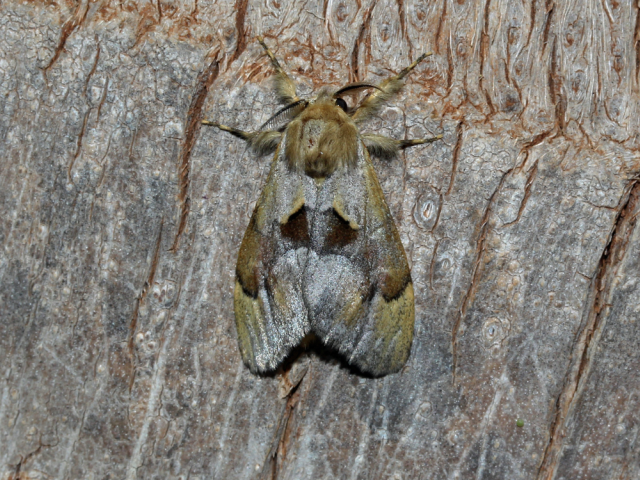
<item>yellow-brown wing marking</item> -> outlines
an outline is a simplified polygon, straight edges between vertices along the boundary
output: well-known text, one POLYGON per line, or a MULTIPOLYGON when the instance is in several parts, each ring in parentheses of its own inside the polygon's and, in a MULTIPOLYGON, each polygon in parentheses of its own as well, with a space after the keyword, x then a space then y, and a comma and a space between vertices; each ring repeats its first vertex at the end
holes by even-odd
POLYGON ((255 337, 255 333, 262 331, 258 319, 262 318, 259 301, 256 297, 252 297, 242 285, 238 278, 235 283, 234 294, 234 303, 237 334, 241 355, 245 364, 249 367, 251 371, 259 371, 256 364, 256 350, 251 339, 255 337))
POLYGON ((375 374, 383 374, 397 371, 405 364, 410 352, 413 336, 415 310, 413 285, 410 281, 399 295, 394 299, 390 301, 383 300, 378 307, 374 315, 376 319, 374 334, 378 351, 382 353, 379 358, 373 358, 373 363, 367 357, 365 364, 369 365, 368 371, 375 374))
POLYGON ((257 208, 253 213, 251 220, 243 238, 239 251, 236 269, 236 276, 239 284, 246 295, 254 299, 257 299, 259 285, 259 281, 257 269, 260 253, 260 240, 261 236, 256 227, 256 218, 258 214, 257 208))
POLYGON ((360 227, 356 221, 349 216, 346 212, 345 204, 344 199, 341 194, 337 192, 334 198, 333 203, 333 208, 336 214, 349 224, 349 227, 353 230, 359 230, 360 227))

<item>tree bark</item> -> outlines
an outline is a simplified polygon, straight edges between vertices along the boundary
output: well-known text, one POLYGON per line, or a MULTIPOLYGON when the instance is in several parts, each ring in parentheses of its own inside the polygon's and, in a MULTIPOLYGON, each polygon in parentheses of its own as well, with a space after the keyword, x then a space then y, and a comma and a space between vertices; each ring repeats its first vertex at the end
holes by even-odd
POLYGON ((640 8, 633 1, 351 1, 309 2, 277 1, 4 2, 0 6, 0 206, 0 319, 0 479, 212 478, 640 479, 640 176, 639 130, 640 8), (400 139, 444 134, 440 142, 407 150, 396 161, 374 163, 408 255, 416 293, 416 329, 410 360, 400 373, 376 379, 357 374, 336 356, 316 348, 298 352, 275 375, 253 376, 240 360, 233 317, 234 266, 239 245, 271 160, 252 156, 236 138, 200 125, 204 118, 252 131, 278 109, 269 81, 274 72, 254 37, 261 34, 306 95, 325 85, 339 86, 351 81, 380 81, 427 51, 434 53, 411 74, 403 92, 367 128, 400 139))

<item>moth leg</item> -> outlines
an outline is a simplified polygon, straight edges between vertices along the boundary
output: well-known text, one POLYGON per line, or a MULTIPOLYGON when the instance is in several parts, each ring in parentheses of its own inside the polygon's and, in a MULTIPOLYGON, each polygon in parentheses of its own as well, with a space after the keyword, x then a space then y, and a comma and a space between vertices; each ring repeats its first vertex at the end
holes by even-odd
POLYGON ((265 43, 262 37, 258 36, 257 39, 265 51, 265 52, 270 59, 273 67, 276 71, 276 75, 274 78, 274 88, 280 102, 286 105, 296 102, 300 100, 296 94, 296 85, 286 73, 274 55, 265 43))
POLYGON ((370 134, 364 134, 362 137, 364 143, 370 155, 385 160, 395 158, 401 149, 402 150, 414 146, 424 144, 431 143, 442 138, 442 134, 431 138, 419 139, 398 140, 380 135, 370 134))
POLYGON ((216 127, 223 131, 227 132, 245 141, 249 141, 253 134, 252 132, 247 132, 214 122, 206 120, 201 121, 202 125, 203 125, 216 127))
POLYGON ((282 134, 281 132, 273 130, 269 130, 253 132, 248 132, 214 122, 203 120, 202 123, 203 125, 216 127, 223 131, 227 132, 247 142, 248 146, 258 155, 266 155, 275 152, 281 140, 282 134))
POLYGON ((403 79, 423 60, 432 53, 425 53, 396 75, 389 78, 381 82, 376 90, 367 97, 353 114, 352 119, 357 123, 361 122, 369 118, 374 114, 391 98, 399 92, 404 84, 403 79))

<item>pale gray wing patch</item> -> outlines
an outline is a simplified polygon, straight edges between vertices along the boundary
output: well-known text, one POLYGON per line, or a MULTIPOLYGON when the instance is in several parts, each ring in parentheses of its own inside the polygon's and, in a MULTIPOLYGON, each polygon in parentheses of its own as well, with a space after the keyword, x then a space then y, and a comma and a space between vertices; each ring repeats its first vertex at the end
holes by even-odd
POLYGON ((264 310, 264 322, 258 339, 259 347, 256 351, 256 363, 262 371, 271 370, 277 367, 293 347, 297 346, 310 330, 308 316, 301 290, 302 265, 306 264, 307 249, 300 249, 296 251, 291 250, 282 255, 271 268, 265 282, 265 288, 260 288, 259 298, 264 310))

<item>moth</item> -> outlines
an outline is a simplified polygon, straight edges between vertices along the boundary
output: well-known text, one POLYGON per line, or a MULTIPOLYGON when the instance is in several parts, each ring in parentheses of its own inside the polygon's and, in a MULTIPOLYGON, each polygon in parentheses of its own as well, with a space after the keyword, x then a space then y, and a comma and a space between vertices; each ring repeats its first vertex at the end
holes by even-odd
POLYGON ((397 140, 379 135, 360 133, 358 126, 373 115, 402 88, 405 78, 427 55, 423 55, 400 72, 377 85, 359 82, 335 90, 325 87, 312 99, 297 97, 295 84, 262 39, 258 38, 275 71, 274 84, 276 95, 284 106, 256 131, 248 132, 209 121, 203 121, 243 140, 258 155, 274 154, 268 178, 256 205, 239 250, 234 293, 235 318, 240 352, 244 362, 253 373, 272 372, 307 335, 313 334, 330 347, 337 350, 362 372, 375 376, 397 372, 405 363, 410 353, 414 328, 414 291, 410 271, 400 238, 371 162, 370 155, 389 160, 404 148, 432 142, 442 136, 427 139, 397 140), (346 99, 369 92, 358 105, 349 105, 346 99))

